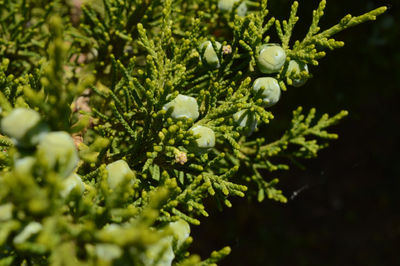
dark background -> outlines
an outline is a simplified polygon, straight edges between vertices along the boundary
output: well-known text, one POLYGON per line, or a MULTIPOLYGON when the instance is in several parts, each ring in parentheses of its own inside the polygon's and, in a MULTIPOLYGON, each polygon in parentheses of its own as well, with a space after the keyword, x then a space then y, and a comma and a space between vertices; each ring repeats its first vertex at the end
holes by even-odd
MULTIPOLYGON (((304 171, 293 166, 289 172, 273 173, 265 179, 280 178, 280 186, 289 198, 294 191, 302 191, 285 205, 267 200, 261 203, 236 198, 231 209, 225 208, 222 213, 213 209, 209 218, 202 220, 202 225, 193 229, 194 242, 192 251, 206 257, 213 251, 229 244, 232 248, 232 254, 222 261, 220 265, 387 265, 400 265, 400 192, 399 135, 400 67, 400 1, 332 0, 327 4, 326 14, 321 22, 322 30, 335 24, 347 13, 357 15, 383 5, 391 5, 390 9, 376 21, 363 24, 339 34, 336 39, 345 41, 345 47, 328 53, 327 57, 320 61, 320 66, 311 68, 314 77, 302 88, 291 88, 283 94, 280 102, 272 109, 276 118, 268 130, 273 135, 287 127, 292 110, 301 105, 307 109, 315 106, 319 112, 334 114, 343 109, 350 111, 349 117, 330 130, 340 134, 339 140, 333 141, 328 149, 322 151, 317 159, 303 162, 308 168, 304 171), (278 119, 284 123, 278 124, 278 119)), ((299 38, 311 21, 311 12, 319 5, 317 0, 300 1, 298 32, 299 38)), ((291 0, 270 0, 271 13, 278 18, 286 18, 289 12, 291 0)))

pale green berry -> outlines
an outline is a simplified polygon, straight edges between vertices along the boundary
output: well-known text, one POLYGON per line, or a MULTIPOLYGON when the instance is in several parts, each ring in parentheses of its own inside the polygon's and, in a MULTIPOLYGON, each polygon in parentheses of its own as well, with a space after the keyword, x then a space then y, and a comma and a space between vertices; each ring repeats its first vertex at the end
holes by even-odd
MULTIPOLYGON (((235 3, 239 2, 241 0, 220 0, 218 3, 218 7, 221 11, 230 12, 232 9, 235 3)), ((237 14, 240 16, 245 16, 247 12, 247 6, 244 0, 238 7, 237 10, 237 14)))
POLYGON ((294 76, 299 76, 301 72, 305 72, 308 73, 308 68, 307 64, 302 63, 295 60, 290 60, 286 74, 287 77, 292 79, 292 85, 295 87, 299 87, 305 84, 307 80, 306 78, 291 78, 294 76))
MULTIPOLYGON (((188 223, 182 220, 177 220, 179 221, 169 223, 165 228, 170 231, 172 235, 161 238, 159 241, 153 244, 149 245, 142 259, 145 265, 170 266, 175 256, 172 246, 174 239, 179 249, 189 236, 190 234, 190 227, 188 223), (154 260, 159 257, 161 259, 154 265, 154 260), (164 252, 161 254, 159 253, 164 252)), ((164 229, 160 231, 161 233, 164 229)))
POLYGON ((276 44, 266 44, 261 46, 260 51, 257 57, 257 63, 259 70, 263 73, 271 74, 272 73, 276 73, 280 71, 286 60, 286 54, 284 49, 280 46, 276 44))
MULTIPOLYGON (((202 51, 203 59, 208 65, 214 68, 219 68, 220 66, 219 58, 218 57, 216 51, 215 51, 211 41, 204 41, 200 46, 200 50, 202 51)), ((221 45, 219 42, 215 42, 217 50, 219 51, 221 49, 221 45)))
POLYGON ((5 117, 1 120, 1 130, 7 135, 12 138, 17 145, 25 146, 29 146, 37 144, 44 133, 48 131, 47 127, 42 123, 39 113, 31 109, 21 108, 15 108, 9 115, 5 117))
POLYGON ((38 233, 42 230, 43 226, 40 223, 36 222, 31 222, 13 239, 13 243, 16 244, 20 244, 24 242, 30 238, 32 236, 38 233))
POLYGON ((79 160, 78 154, 73 140, 71 136, 68 133, 60 131, 61 132, 51 132, 44 136, 38 145, 37 154, 41 161, 44 162, 47 167, 57 172, 61 177, 65 178, 69 176, 73 171, 77 165, 79 160))
POLYGON ((237 11, 238 16, 242 17, 245 16, 248 10, 247 6, 245 2, 243 2, 238 6, 237 11))
POLYGON ((218 8, 223 11, 231 11, 233 7, 234 4, 240 1, 241 0, 220 0, 218 3, 218 8))
POLYGON ((107 232, 112 233, 116 233, 120 231, 121 230, 122 230, 121 226, 118 224, 113 223, 105 225, 104 229, 106 233, 107 232))
POLYGON ((106 169, 108 173, 107 180, 108 184, 111 189, 115 189, 119 184, 125 180, 133 180, 134 176, 134 172, 130 169, 129 165, 123 160, 119 160, 114 162, 107 165, 106 169))
POLYGON ((253 84, 253 90, 256 94, 260 93, 257 91, 262 90, 261 95, 262 98, 265 105, 265 107, 269 107, 275 104, 279 101, 281 92, 280 87, 276 79, 269 77, 265 77, 261 78, 257 78, 253 84))
POLYGON ((175 257, 175 255, 173 251, 172 242, 173 240, 171 236, 167 237, 165 237, 160 239, 160 240, 153 244, 148 246, 146 251, 145 252, 141 257, 144 265, 163 266, 171 266, 172 262, 175 257), (158 259, 156 265, 155 262, 156 258, 157 259, 158 259))
POLYGON ((15 160, 14 165, 14 171, 17 175, 21 176, 32 175, 32 171, 33 167, 36 162, 36 158, 32 156, 28 156, 23 158, 15 160))
POLYGON ((63 189, 60 193, 63 198, 65 198, 73 191, 80 195, 82 195, 85 189, 85 185, 80 176, 75 173, 74 173, 65 179, 63 181, 64 188, 63 189))
POLYGON ((194 134, 192 135, 197 135, 200 137, 196 139, 196 141, 197 147, 202 148, 211 148, 215 146, 215 134, 213 130, 207 127, 199 125, 193 127, 189 130, 194 134))
POLYGON ((41 118, 40 117, 39 113, 35 111, 30 109, 20 108, 15 108, 9 115, 2 119, 1 124, 1 128, 4 133, 9 136, 18 140, 23 138, 27 133, 31 129, 35 127, 39 122, 41 118))
POLYGON ((248 127, 248 129, 246 132, 247 136, 251 135, 256 129, 257 128, 258 120, 254 114, 247 110, 240 110, 233 115, 234 121, 241 127, 248 127))
POLYGON ((12 214, 13 204, 11 203, 5 203, 7 204, 0 205, 0 221, 4 221, 9 220, 12 218, 12 214))
POLYGON ((111 261, 120 257, 122 254, 123 253, 120 247, 114 244, 109 244, 103 243, 105 244, 96 244, 95 250, 97 257, 105 261, 111 261))
POLYGON ((199 109, 198 104, 195 98, 193 97, 178 94, 178 96, 174 99, 168 103, 163 106, 163 110, 167 110, 172 107, 173 109, 172 114, 171 112, 171 117, 177 119, 187 119, 192 118, 190 119, 196 120, 199 116, 199 109))
POLYGON ((179 221, 169 223, 167 226, 167 228, 171 230, 174 238, 177 242, 178 249, 185 241, 186 241, 190 234, 190 226, 186 221, 182 220, 177 220, 179 221))

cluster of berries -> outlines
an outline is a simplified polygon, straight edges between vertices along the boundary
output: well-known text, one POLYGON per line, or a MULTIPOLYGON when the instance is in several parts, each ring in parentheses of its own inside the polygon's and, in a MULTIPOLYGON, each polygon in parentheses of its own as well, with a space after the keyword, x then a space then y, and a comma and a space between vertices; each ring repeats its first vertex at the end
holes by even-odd
MULTIPOLYGON (((264 74, 272 74, 279 73, 285 64, 287 56, 285 51, 279 44, 265 44, 260 47, 257 59, 257 65, 260 72, 264 74)), ((257 78, 253 83, 252 90, 255 96, 262 98, 263 105, 267 108, 272 106, 279 101, 281 93, 281 89, 277 80, 270 76, 257 78)), ((171 107, 175 108, 171 115, 174 119, 186 118, 197 119, 199 115, 198 110, 198 105, 196 99, 192 97, 183 95, 178 95, 175 99, 164 106, 165 111, 171 107)), ((206 41, 201 44, 199 48, 201 52, 201 58, 206 65, 211 68, 220 68, 220 62, 217 53, 222 47, 221 43, 217 42, 213 45, 212 41, 206 41)), ((308 69, 307 65, 291 59, 286 70, 286 77, 292 81, 291 84, 296 87, 303 86, 307 80, 304 78, 300 78, 300 73, 304 72, 308 73, 308 69)), ((258 119, 250 110, 241 110, 233 115, 235 121, 241 128, 247 128, 246 133, 248 135, 252 134, 257 127, 258 119)), ((204 148, 209 148, 214 146, 215 140, 215 133, 210 129, 203 126, 197 126, 191 129, 195 135, 199 133, 198 146, 204 148)))
MULTIPOLYGON (((88 185, 83 182, 81 177, 76 172, 79 161, 79 157, 76 145, 72 137, 67 132, 61 131, 51 131, 48 125, 41 118, 39 113, 31 109, 21 108, 16 108, 12 112, 2 119, 0 124, 1 132, 10 137, 17 149, 13 159, 14 165, 13 170, 15 175, 24 176, 33 176, 37 174, 39 177, 44 172, 57 174, 62 180, 63 188, 60 192, 60 196, 66 198, 72 193, 82 195, 88 185)), ((106 165, 108 185, 110 189, 114 189, 123 181, 127 179, 135 183, 133 172, 124 160, 119 160, 106 165)))
MULTIPOLYGON (((163 106, 163 109, 167 111, 171 108, 173 108, 172 113, 170 114, 173 119, 191 119, 195 122, 199 116, 199 107, 197 101, 194 97, 178 94, 175 98, 163 106)), ((211 148, 215 146, 215 135, 214 131, 210 128, 205 126, 199 125, 194 125, 190 130, 193 134, 198 137, 195 144, 198 149, 202 150, 211 148)))

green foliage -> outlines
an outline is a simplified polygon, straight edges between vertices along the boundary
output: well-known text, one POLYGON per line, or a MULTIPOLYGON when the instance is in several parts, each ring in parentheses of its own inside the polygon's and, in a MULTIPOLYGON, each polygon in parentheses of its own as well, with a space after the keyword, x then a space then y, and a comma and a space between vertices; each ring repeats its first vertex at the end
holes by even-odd
POLYGON ((266 198, 286 203, 285 195, 276 187, 279 180, 271 178, 270 172, 289 169, 289 163, 299 165, 301 160, 315 157, 320 149, 325 148, 328 140, 337 138, 337 134, 329 133, 326 129, 348 114, 343 111, 332 117, 323 114, 315 124, 316 109, 303 116, 301 107, 294 111, 291 123, 280 139, 272 141, 266 137, 256 138, 251 136, 257 125, 270 123, 274 116, 268 107, 279 100, 280 90, 284 91, 297 80, 309 80, 312 70, 288 71, 290 60, 315 67, 327 49, 340 48, 344 44, 331 38, 337 32, 375 18, 386 10, 385 6, 358 17, 345 16, 337 25, 321 32, 318 25, 326 3, 321 1, 306 37, 291 44, 291 35, 296 22, 297 2, 293 3, 289 19, 281 21, 269 16, 267 1, 234 1, 232 8, 218 8, 218 1, 89 0, 80 5, 73 1, 22 1, 0 1, 0 102, 3 121, 17 108, 32 109, 39 113, 44 127, 23 137, 29 148, 11 134, 0 137, 0 265, 38 264, 43 265, 171 265, 213 265, 230 253, 229 247, 213 252, 205 261, 187 251, 192 240, 189 234, 178 235, 175 222, 199 225, 201 217, 209 216, 203 200, 212 197, 220 208, 233 206, 230 201, 231 196, 266 198), (270 35, 275 25, 284 60, 274 72, 266 75, 258 68, 257 60, 265 44, 272 43, 270 35), (255 79, 267 76, 276 83, 273 98, 263 84, 254 90, 255 79), (250 118, 241 124, 243 113, 250 118), (248 10, 243 17, 243 2, 248 10))

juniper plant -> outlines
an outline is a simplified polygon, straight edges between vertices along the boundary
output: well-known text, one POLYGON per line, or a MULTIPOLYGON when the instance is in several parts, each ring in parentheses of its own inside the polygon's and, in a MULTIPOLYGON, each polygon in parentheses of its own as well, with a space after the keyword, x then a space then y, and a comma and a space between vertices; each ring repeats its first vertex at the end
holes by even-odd
POLYGON ((202 260, 188 251, 191 242, 190 227, 199 225, 201 217, 209 216, 202 200, 212 197, 220 207, 231 206, 230 197, 257 197, 260 202, 266 198, 286 203, 286 197, 277 187, 278 180, 272 176, 274 171, 288 169, 291 162, 314 157, 337 135, 326 130, 348 114, 345 110, 331 117, 326 114, 315 120, 316 109, 303 113, 301 106, 294 110, 291 123, 279 139, 269 140, 267 132, 260 132, 258 139, 252 134, 262 124, 272 123, 273 115, 271 105, 278 104, 288 88, 304 85, 326 51, 342 47, 344 43, 333 39, 333 35, 352 26, 374 19, 387 9, 382 7, 356 17, 347 15, 336 25, 322 31, 318 25, 327 3, 322 0, 314 13, 309 30, 303 40, 291 40, 292 33, 297 21, 298 1, 293 1, 288 20, 280 20, 270 16, 266 0, 255 1, 179 0, 94 0, 90 1, 2 0, 0 4, 0 87, 1 120, 0 187, 0 265, 214 265, 231 251, 228 246, 212 253, 210 257, 202 260), (274 31, 280 39, 274 40, 270 37, 274 31))

